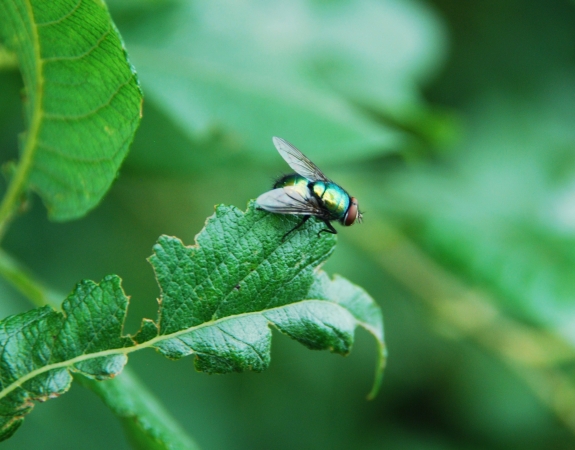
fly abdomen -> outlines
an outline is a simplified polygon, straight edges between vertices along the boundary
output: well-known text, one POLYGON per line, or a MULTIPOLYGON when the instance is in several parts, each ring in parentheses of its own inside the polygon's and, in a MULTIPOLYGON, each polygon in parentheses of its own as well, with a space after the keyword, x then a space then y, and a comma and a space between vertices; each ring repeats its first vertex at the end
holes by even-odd
POLYGON ((295 174, 291 174, 285 175, 278 179, 273 185, 274 189, 276 188, 280 188, 288 186, 307 187, 310 181, 303 177, 299 175, 294 173, 295 174))

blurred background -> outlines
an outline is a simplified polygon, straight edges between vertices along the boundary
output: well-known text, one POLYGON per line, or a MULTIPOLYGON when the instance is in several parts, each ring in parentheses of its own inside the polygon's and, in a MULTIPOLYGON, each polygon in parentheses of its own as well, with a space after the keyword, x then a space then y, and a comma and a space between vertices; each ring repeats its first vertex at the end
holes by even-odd
MULTIPOLYGON (((33 197, 31 209, 11 226, 4 247, 51 287, 67 294, 80 279, 99 280, 110 272, 121 276, 131 301, 127 332, 135 332, 142 317, 155 318, 159 291, 147 259, 159 234, 175 235, 190 245, 217 203, 232 204, 244 210, 248 201, 269 189, 275 177, 289 171, 270 141, 275 134, 293 143, 360 201, 365 223, 340 230, 336 252, 324 268, 365 288, 383 309, 389 358, 381 393, 374 401, 366 402, 375 364, 375 343, 360 331, 349 358, 309 350, 274 331, 271 368, 263 373, 216 376, 194 373, 192 357, 174 363, 149 350, 130 355, 130 365, 183 427, 204 449, 481 449, 575 449, 575 2, 566 0, 522 0, 463 2, 452 0, 298 0, 275 2, 259 0, 192 2, 165 0, 113 0, 108 3, 145 91, 144 119, 117 181, 99 207, 78 222, 50 223, 39 198, 33 197)), ((2 445, 7 449, 40 448, 130 449, 118 422, 94 394, 75 383, 68 394, 37 406, 14 437, 2 445)), ((16 157, 18 134, 24 129, 18 72, 0 71, 0 146, 3 162, 16 157)), ((33 307, 6 283, 0 280, 0 313, 2 317, 33 307)))

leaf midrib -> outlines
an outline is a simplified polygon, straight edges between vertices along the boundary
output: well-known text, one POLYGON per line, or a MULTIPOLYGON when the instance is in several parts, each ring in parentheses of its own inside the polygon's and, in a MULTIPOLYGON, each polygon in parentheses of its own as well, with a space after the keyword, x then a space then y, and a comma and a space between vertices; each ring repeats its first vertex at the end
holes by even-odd
MULTIPOLYGON (((62 368, 66 368, 80 362, 97 358, 122 354, 126 355, 135 351, 154 346, 156 343, 175 338, 209 326, 217 326, 218 324, 226 321, 254 315, 263 315, 264 313, 289 307, 295 305, 316 302, 327 303, 340 309, 351 315, 356 323, 372 333, 371 327, 367 324, 359 320, 348 310, 339 304, 328 300, 312 299, 306 299, 300 301, 291 303, 268 309, 233 315, 210 321, 169 334, 157 336, 143 343, 136 343, 132 346, 105 350, 88 354, 84 354, 61 362, 50 364, 34 370, 28 373, 12 383, 0 392, 0 401, 16 389, 28 381, 46 372, 62 368)), ((268 324, 274 324, 266 319, 268 324)))

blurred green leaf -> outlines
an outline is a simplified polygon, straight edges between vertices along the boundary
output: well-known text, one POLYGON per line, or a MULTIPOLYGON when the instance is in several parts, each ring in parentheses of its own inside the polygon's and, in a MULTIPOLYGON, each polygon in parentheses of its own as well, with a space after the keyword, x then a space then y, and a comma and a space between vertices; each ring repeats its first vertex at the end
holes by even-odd
POLYGON ((391 1, 331 2, 298 1, 281 4, 253 0, 241 3, 223 0, 217 2, 169 4, 145 19, 128 21, 121 27, 150 98, 195 141, 209 140, 213 136, 222 137, 232 149, 248 153, 257 151, 260 158, 271 160, 273 153, 269 151, 269 137, 275 135, 283 136, 295 142, 303 142, 327 158, 341 161, 380 153, 397 147, 406 137, 399 129, 374 122, 371 117, 349 102, 345 97, 357 97, 401 116, 405 111, 420 112, 423 107, 417 88, 433 71, 441 58, 442 36, 435 17, 419 3, 391 1))
POLYGON ((62 314, 47 306, 0 321, 0 342, 4 350, 0 362, 1 438, 5 439, 12 435, 32 408, 32 400, 45 400, 66 392, 71 384, 71 371, 99 380, 116 376, 126 363, 128 353, 151 346, 172 359, 194 354, 196 370, 211 373, 224 373, 248 370, 262 371, 270 364, 271 325, 311 349, 325 349, 345 355, 350 352, 355 328, 361 325, 377 339, 379 360, 372 397, 377 392, 385 361, 381 311, 364 291, 341 278, 331 280, 316 268, 334 251, 335 235, 317 237, 324 224, 318 221, 310 221, 285 241, 282 237, 298 218, 279 216, 256 210, 253 202, 246 213, 231 207, 219 206, 197 238, 196 246, 186 247, 176 238, 162 236, 154 248, 154 254, 150 259, 162 291, 158 321, 144 320, 141 330, 132 338, 123 336, 122 331, 128 303, 117 276, 108 276, 99 284, 84 280, 64 302, 62 314))
POLYGON ((575 277, 575 218, 574 214, 575 182, 575 103, 572 96, 563 95, 575 89, 575 81, 570 77, 550 80, 546 88, 526 101, 496 92, 476 103, 472 111, 470 127, 474 132, 464 144, 461 153, 442 168, 434 167, 421 168, 394 179, 388 187, 388 207, 410 222, 411 234, 444 264, 470 281, 493 293, 504 310, 531 322, 549 327, 575 344, 575 277))
POLYGON ((78 374, 74 379, 87 387, 98 395, 112 410, 121 420, 127 435, 131 441, 134 448, 150 450, 167 450, 171 449, 186 450, 195 450, 199 448, 183 431, 174 419, 154 397, 148 393, 146 388, 129 369, 125 368, 120 376, 104 382, 100 382, 78 374))
POLYGON ((0 44, 0 71, 10 69, 16 68, 18 63, 17 59, 16 54, 7 50, 4 46, 0 44))
POLYGON ((25 185, 39 193, 48 208, 50 217, 55 220, 68 220, 80 217, 97 204, 111 185, 126 154, 140 120, 142 96, 135 73, 128 60, 119 35, 104 4, 95 0, 81 2, 62 0, 50 2, 18 0, 0 3, 0 20, 5 44, 16 53, 25 86, 25 113, 28 129, 22 140, 20 162, 2 211, 2 218, 9 214, 25 185))

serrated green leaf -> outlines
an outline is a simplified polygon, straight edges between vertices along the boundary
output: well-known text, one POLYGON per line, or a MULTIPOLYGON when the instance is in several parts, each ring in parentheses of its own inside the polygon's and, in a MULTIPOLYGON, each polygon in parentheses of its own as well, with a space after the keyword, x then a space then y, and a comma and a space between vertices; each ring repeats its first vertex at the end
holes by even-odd
MULTIPOLYGON (((143 449, 163 449, 196 450, 197 446, 178 425, 178 421, 167 412, 149 389, 138 378, 129 368, 124 368, 121 377, 102 383, 95 379, 74 373, 74 381, 78 381, 98 395, 106 405, 124 424, 126 433, 129 439, 138 444, 134 446, 143 449)), ((48 290, 28 273, 27 269, 5 252, 0 249, 0 274, 36 304, 57 305, 64 296, 48 290)), ((154 337, 157 333, 157 328, 152 321, 145 321, 151 325, 151 330, 155 330, 149 338, 154 337)))
POLYGON ((218 206, 196 239, 196 245, 187 247, 177 238, 162 236, 154 247, 154 255, 150 258, 162 292, 157 323, 146 319, 134 339, 121 335, 128 302, 117 276, 108 276, 99 284, 84 280, 64 302, 61 313, 45 307, 0 321, 0 343, 3 349, 0 360, 0 438, 8 438, 31 409, 33 400, 43 400, 63 393, 69 388, 72 371, 96 379, 105 379, 117 375, 126 363, 128 353, 147 347, 155 348, 168 357, 177 358, 193 354, 197 370, 209 373, 223 373, 266 369, 270 363, 271 325, 312 349, 325 349, 345 355, 351 350, 355 328, 360 325, 373 334, 379 345, 379 362, 373 396, 379 385, 385 357, 381 312, 367 294, 342 278, 331 280, 318 268, 334 250, 335 235, 318 235, 325 225, 321 221, 311 220, 284 240, 283 235, 297 224, 300 218, 281 216, 258 210, 252 202, 245 213, 233 207, 218 206))
POLYGON ((19 168, 14 182, 35 190, 42 198, 53 220, 68 220, 82 216, 99 202, 115 178, 139 124, 142 96, 134 70, 128 61, 121 39, 103 2, 97 0, 79 1, 72 0, 40 1, 15 0, 0 3, 0 25, 6 45, 16 53, 24 82, 26 96, 25 109, 28 129, 23 138, 19 168))
POLYGON ((32 406, 32 400, 42 401, 66 392, 72 380, 70 370, 98 379, 108 378, 120 372, 127 360, 125 353, 110 350, 123 348, 132 345, 132 341, 121 334, 128 301, 121 288, 119 277, 111 276, 106 278, 98 285, 90 281, 80 282, 74 292, 62 303, 63 312, 58 312, 49 307, 39 308, 26 313, 10 317, 0 322, 1 355, 0 360, 0 387, 3 399, 0 403, 0 439, 8 437, 19 425, 32 406))
POLYGON ((176 238, 162 236, 154 247, 154 254, 150 259, 162 290, 159 323, 160 335, 168 334, 203 323, 238 314, 272 308, 303 299, 312 285, 314 269, 328 258, 334 248, 335 242, 333 235, 311 238, 325 226, 321 221, 305 228, 305 233, 296 233, 283 243, 282 236, 294 226, 298 219, 266 214, 250 208, 246 214, 235 208, 218 206, 214 215, 208 219, 205 229, 196 238, 197 246, 187 248, 176 238), (283 289, 289 281, 289 291, 283 289))

